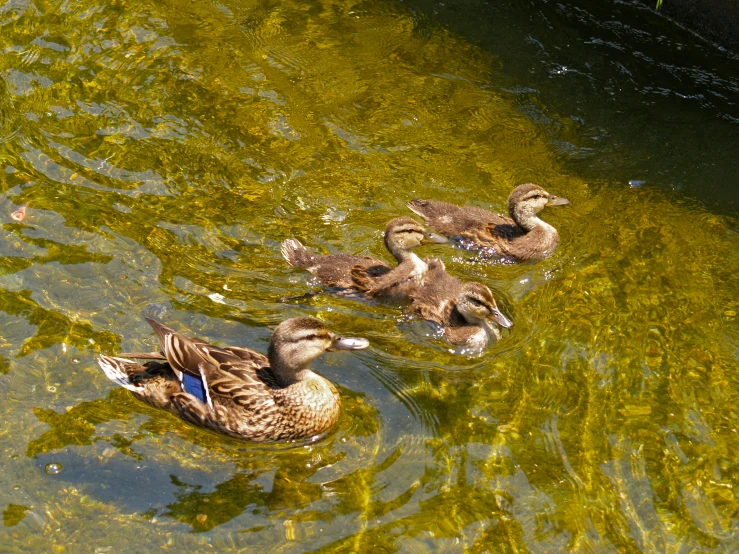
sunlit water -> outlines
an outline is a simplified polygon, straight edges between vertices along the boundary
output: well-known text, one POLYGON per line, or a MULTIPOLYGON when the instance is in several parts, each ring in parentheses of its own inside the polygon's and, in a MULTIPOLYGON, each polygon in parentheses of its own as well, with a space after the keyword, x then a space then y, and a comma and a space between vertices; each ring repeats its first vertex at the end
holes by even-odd
MULTIPOLYGON (((631 104, 591 97, 577 116, 559 73, 548 91, 542 71, 560 49, 540 32, 520 31, 542 45, 529 81, 515 59, 516 43, 473 41, 432 19, 428 4, 416 11, 396 2, 32 2, 0 0, 0 212, 4 234, 0 246, 1 509, 0 550, 46 552, 254 551, 265 552, 657 552, 736 551, 739 547, 739 238, 736 215, 701 197, 693 151, 671 157, 667 171, 645 142, 623 145, 631 104), (425 323, 404 321, 394 309, 313 292, 317 285, 281 259, 278 243, 291 235, 322 251, 343 251, 384 256, 380 230, 416 196, 470 202, 504 212, 508 193, 517 184, 533 181, 571 200, 571 205, 547 210, 542 216, 560 230, 562 244, 550 259, 535 265, 494 265, 449 247, 426 248, 456 274, 489 283, 516 327, 479 358, 454 355, 425 323), (143 314, 219 343, 266 349, 271 327, 289 316, 317 315, 338 331, 368 337, 373 347, 358 353, 325 355, 314 367, 341 387, 344 411, 335 433, 313 445, 254 446, 212 434, 150 409, 107 380, 94 361, 95 354, 154 347, 155 341, 143 314), (25 221, 13 221, 9 214, 28 203, 25 221)), ((642 127, 688 145, 692 121, 710 119, 717 130, 714 175, 737 175, 719 153, 739 150, 730 96, 739 62, 722 56, 712 89, 726 102, 691 108, 683 136, 657 119, 642 127)), ((590 68, 594 91, 615 78, 590 68)), ((501 18, 506 36, 529 21, 523 14, 517 25, 501 18)), ((582 67, 571 96, 582 93, 582 67)))

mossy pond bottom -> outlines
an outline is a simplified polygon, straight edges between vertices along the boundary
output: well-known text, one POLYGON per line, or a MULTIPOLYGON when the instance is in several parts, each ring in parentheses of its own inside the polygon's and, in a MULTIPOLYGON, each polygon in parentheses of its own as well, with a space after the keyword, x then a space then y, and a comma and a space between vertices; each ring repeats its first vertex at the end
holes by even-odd
MULTIPOLYGON (((0 0, 0 342, 1 552, 736 552, 739 548, 739 240, 737 215, 682 191, 701 189, 690 151, 663 179, 642 180, 661 151, 641 151, 642 166, 633 166, 642 131, 623 149, 624 136, 582 134, 590 113, 619 113, 616 99, 570 118, 538 100, 548 80, 518 64, 433 20, 431 4, 417 7, 394 1, 55 1, 0 0), (504 212, 509 191, 522 182, 536 182, 572 203, 541 213, 561 234, 556 254, 539 264, 500 265, 447 246, 424 247, 423 254, 442 258, 451 273, 489 284, 516 326, 482 356, 460 356, 422 322, 405 321, 395 309, 315 292, 317 284, 282 260, 278 244, 291 235, 322 252, 346 251, 386 258, 380 234, 389 218, 410 214, 404 204, 417 196, 473 204, 504 212), (342 333, 370 338, 369 350, 323 357, 314 366, 341 389, 344 411, 335 432, 314 444, 257 446, 218 436, 151 409, 108 381, 93 359, 99 353, 152 349, 156 342, 142 315, 152 315, 190 335, 265 351, 271 329, 286 318, 311 314, 342 333), (21 205, 28 205, 22 222, 9 217, 21 205), (618 174, 620 151, 631 175, 618 174), (686 186, 670 186, 678 173, 686 186)), ((711 117, 717 151, 739 145, 728 99, 727 117, 711 117)), ((671 120, 654 117, 648 131, 687 145, 671 120)), ((519 32, 522 44, 546 50, 538 35, 519 32)), ((560 74, 551 74, 552 98, 565 96, 560 74)), ((678 52, 691 37, 665 41, 664 51, 678 52)), ((739 91, 728 76, 705 85, 739 91)), ((614 43, 586 37, 593 49, 614 43)))

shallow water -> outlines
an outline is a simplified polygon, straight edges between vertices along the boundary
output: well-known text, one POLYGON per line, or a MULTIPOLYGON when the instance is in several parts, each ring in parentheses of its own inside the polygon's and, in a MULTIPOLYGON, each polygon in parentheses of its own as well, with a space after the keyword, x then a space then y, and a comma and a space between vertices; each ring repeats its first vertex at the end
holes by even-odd
MULTIPOLYGON (((642 139, 624 146, 639 94, 622 101, 591 95, 577 114, 560 79, 549 85, 541 72, 569 27, 539 26, 543 11, 535 11, 533 35, 523 7, 504 12, 499 41, 484 42, 420 4, 413 9, 396 2, 0 2, 0 176, 4 238, 0 243, 1 422, 2 551, 381 552, 656 552, 735 551, 739 546, 739 376, 739 244, 735 187, 723 186, 724 203, 702 188, 695 162, 706 143, 664 159, 642 139), (323 251, 348 251, 385 257, 380 232, 416 196, 470 202, 503 211, 512 186, 532 180, 572 202, 542 215, 561 231, 561 246, 550 259, 535 265, 494 265, 448 247, 425 248, 423 253, 441 257, 451 272, 489 283, 516 324, 508 335, 479 358, 455 355, 424 323, 404 321, 395 310, 325 294, 305 296, 316 284, 282 260, 278 243, 291 235, 323 251), (145 406, 107 380, 94 361, 95 354, 149 348, 155 342, 142 314, 216 342, 266 349, 270 328, 291 315, 317 315, 339 332, 369 337, 372 347, 364 352, 326 355, 314 367, 341 388, 344 410, 337 431, 314 445, 253 446, 203 431, 145 406), (548 56, 516 49, 531 34, 548 56), (28 203, 25 221, 15 222, 9 213, 28 203), (602 128, 599 148, 593 148, 593 128, 602 128)), ((674 100, 641 128, 687 146, 691 130, 716 129, 712 175, 736 176, 735 160, 722 154, 739 148, 731 95, 738 61, 644 15, 645 34, 674 33, 665 45, 684 44, 703 54, 715 88, 728 99, 691 108, 674 100)), ((614 76, 596 65, 584 79, 600 91, 614 76)), ((666 78, 636 63, 634 81, 666 78)), ((636 19, 642 9, 617 4, 636 19)))

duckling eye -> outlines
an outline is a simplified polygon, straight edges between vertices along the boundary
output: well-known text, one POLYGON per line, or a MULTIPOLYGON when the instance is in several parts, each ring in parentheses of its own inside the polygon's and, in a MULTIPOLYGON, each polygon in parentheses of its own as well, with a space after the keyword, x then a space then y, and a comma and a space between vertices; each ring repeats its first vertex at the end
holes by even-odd
POLYGON ((484 303, 479 300, 475 298, 470 298, 470 301, 475 305, 483 307, 486 307, 484 303))
POLYGON ((304 337, 304 340, 315 340, 319 338, 318 335, 314 334, 311 334, 304 337))

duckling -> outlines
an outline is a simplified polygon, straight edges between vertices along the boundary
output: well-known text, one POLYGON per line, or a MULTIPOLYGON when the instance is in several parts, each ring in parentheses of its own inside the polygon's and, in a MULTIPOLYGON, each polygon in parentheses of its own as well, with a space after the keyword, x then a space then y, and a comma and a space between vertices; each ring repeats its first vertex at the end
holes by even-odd
POLYGON ((464 346, 473 352, 486 348, 489 338, 488 331, 498 340, 502 337, 495 324, 505 328, 510 328, 514 325, 499 309, 492 293, 488 287, 478 282, 464 282, 450 275, 440 266, 430 271, 422 286, 413 293, 413 303, 407 308, 406 313, 419 315, 428 321, 436 323, 443 329, 445 337, 451 344, 464 346))
POLYGON ((412 218, 402 217, 394 219, 388 223, 384 235, 385 246, 398 262, 397 266, 392 268, 385 262, 374 258, 349 255, 348 254, 318 255, 295 239, 286 239, 282 244, 281 253, 290 265, 304 269, 316 276, 323 285, 347 293, 356 293, 390 304, 402 304, 408 302, 412 290, 428 270, 428 264, 410 250, 422 244, 447 242, 446 238, 429 232, 412 218))
POLYGON ((545 206, 555 206, 568 204, 569 200, 550 194, 537 184, 524 184, 515 188, 508 198, 509 212, 512 219, 472 206, 461 207, 445 202, 430 200, 414 200, 408 203, 408 207, 415 213, 424 218, 427 224, 433 229, 444 235, 458 239, 463 248, 479 251, 516 261, 539 260, 546 258, 553 252, 559 242, 559 234, 555 228, 540 219, 537 215, 545 206))
POLYGON ((97 361, 109 379, 134 393, 136 397, 156 408, 171 411, 185 421, 238 438, 253 441, 270 441, 318 438, 328 432, 338 419, 341 405, 339 393, 331 382, 312 371, 308 364, 327 351, 364 349, 370 344, 365 338, 340 337, 328 330, 322 322, 314 318, 303 317, 285 320, 275 328, 266 356, 246 348, 236 347, 217 347, 197 338, 187 338, 157 321, 145 318, 159 337, 162 352, 121 354, 122 357, 100 356, 97 361), (125 357, 151 360, 142 365, 125 357))

